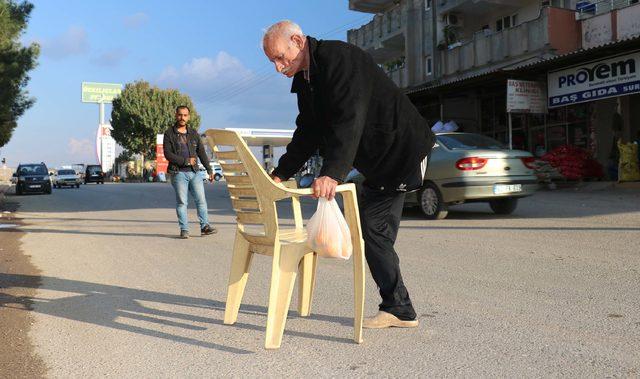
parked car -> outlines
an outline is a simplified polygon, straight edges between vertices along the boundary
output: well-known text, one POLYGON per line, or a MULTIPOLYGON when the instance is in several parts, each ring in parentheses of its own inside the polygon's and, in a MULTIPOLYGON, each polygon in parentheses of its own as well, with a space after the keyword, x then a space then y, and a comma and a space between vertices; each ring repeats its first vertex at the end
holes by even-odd
POLYGON ((104 173, 100 165, 87 165, 85 172, 84 184, 91 183, 104 184, 104 173))
MULTIPOLYGON (((215 162, 210 162, 210 165, 212 169, 214 174, 213 177, 215 181, 219 181, 223 176, 222 168, 221 167, 219 163, 215 162)), ((203 181, 208 181, 208 174, 204 166, 200 164, 199 165, 199 171, 203 178, 203 181)))
POLYGON ((31 164, 20 164, 13 175, 16 180, 16 195, 22 195, 29 192, 38 192, 48 194, 52 194, 52 187, 49 173, 45 163, 33 163, 31 164))
POLYGON ((223 172, 221 167, 219 163, 215 162, 210 162, 210 165, 214 173, 214 180, 217 181, 221 180, 223 176, 223 172))
MULTIPOLYGON (((517 207, 518 199, 534 194, 539 186, 535 172, 535 159, 531 153, 519 150, 510 150, 501 143, 489 137, 472 133, 437 133, 422 189, 407 195, 404 205, 413 206, 417 205, 427 219, 442 219, 446 217, 450 206, 470 202, 487 202, 495 214, 511 214, 517 207)), ((351 172, 346 180, 360 184, 365 179, 359 173, 351 172)))
POLYGON ((72 169, 59 169, 53 178, 53 186, 56 188, 61 188, 67 186, 79 188, 81 183, 81 179, 79 175, 72 169))

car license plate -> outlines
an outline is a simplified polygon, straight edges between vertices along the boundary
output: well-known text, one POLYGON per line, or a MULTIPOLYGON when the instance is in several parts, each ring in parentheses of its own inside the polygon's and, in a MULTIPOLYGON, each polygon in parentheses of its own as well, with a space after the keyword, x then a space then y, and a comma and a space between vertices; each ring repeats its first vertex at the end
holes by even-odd
POLYGON ((41 185, 29 185, 29 188, 41 188, 41 185))
POLYGON ((522 192, 522 185, 520 184, 495 184, 493 190, 494 194, 500 194, 513 193, 522 192))

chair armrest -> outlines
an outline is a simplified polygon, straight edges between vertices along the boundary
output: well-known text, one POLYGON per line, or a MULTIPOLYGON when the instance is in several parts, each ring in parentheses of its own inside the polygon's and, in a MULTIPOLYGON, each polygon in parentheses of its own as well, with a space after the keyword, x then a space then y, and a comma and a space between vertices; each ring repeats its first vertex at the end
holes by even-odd
POLYGON ((284 181, 279 183, 281 184, 287 188, 292 189, 298 189, 298 186, 296 181, 294 180, 287 180, 289 181, 284 181))
MULTIPOLYGON (((281 194, 286 198, 293 196, 299 197, 304 196, 313 196, 313 189, 309 188, 299 189, 284 188, 281 194)), ((341 184, 336 187, 336 193, 349 192, 356 190, 355 184, 351 183, 341 184)), ((279 183, 284 186, 284 183, 279 183)))

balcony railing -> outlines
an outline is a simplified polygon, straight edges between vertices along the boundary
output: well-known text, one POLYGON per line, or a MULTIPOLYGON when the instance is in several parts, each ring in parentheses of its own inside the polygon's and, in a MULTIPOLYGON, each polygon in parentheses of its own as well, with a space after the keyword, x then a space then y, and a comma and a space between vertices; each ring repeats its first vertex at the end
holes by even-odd
POLYGON ((575 18, 572 11, 556 8, 542 8, 538 18, 498 32, 484 31, 475 33, 471 40, 458 42, 441 53, 441 62, 444 76, 465 71, 474 68, 500 63, 525 54, 530 54, 547 49, 554 49, 560 53, 571 51, 578 47, 578 35, 575 18), (553 32, 550 32, 550 27, 553 27, 553 32))
POLYGON ((402 31, 403 27, 400 5, 388 11, 381 15, 377 15, 368 23, 357 29, 348 30, 348 41, 364 49, 374 49, 387 39, 402 31))

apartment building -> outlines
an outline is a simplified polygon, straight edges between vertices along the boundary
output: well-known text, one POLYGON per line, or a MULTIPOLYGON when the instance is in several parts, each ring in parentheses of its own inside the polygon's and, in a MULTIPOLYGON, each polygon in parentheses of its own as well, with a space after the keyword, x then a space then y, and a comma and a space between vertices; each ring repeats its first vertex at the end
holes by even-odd
POLYGON ((403 88, 430 124, 438 120, 454 120, 465 131, 478 132, 539 155, 565 144, 576 145, 590 150, 605 167, 609 164, 614 139, 635 140, 640 132, 640 54, 640 5, 638 0, 579 1, 572 0, 349 0, 349 8, 356 11, 372 13, 372 21, 348 32, 348 41, 368 51, 398 85, 403 88), (511 126, 506 109, 508 79, 536 81, 548 91, 548 109, 542 114, 511 113, 511 126), (603 80, 590 80, 575 84, 574 93, 558 86, 559 76, 575 79, 585 67, 591 74, 608 63, 626 75, 610 76, 603 80), (617 62, 627 62, 628 66, 615 66, 617 62))

